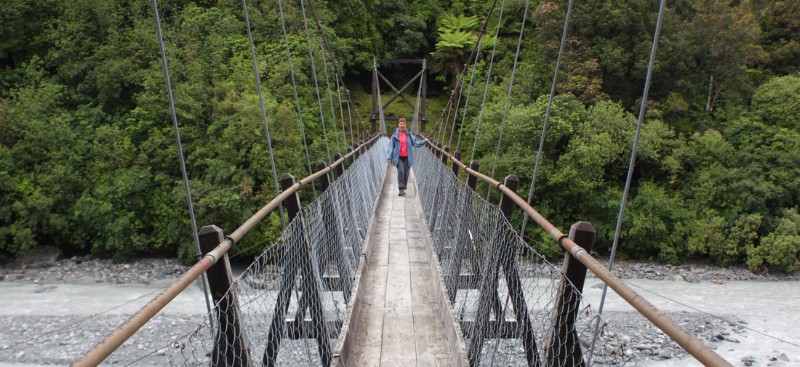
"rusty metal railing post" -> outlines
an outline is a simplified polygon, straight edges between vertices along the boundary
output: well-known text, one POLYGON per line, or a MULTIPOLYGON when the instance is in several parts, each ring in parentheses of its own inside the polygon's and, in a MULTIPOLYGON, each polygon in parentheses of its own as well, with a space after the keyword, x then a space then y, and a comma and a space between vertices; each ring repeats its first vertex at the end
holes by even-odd
MULTIPOLYGON (((569 252, 565 251, 562 273, 563 275, 558 290, 557 303, 553 311, 551 332, 544 346, 546 366, 584 366, 580 344, 575 325, 577 314, 581 300, 581 295, 585 282, 587 271, 586 266, 571 256, 569 252)), ((592 250, 595 233, 593 226, 588 222, 577 222, 570 227, 569 238, 588 253, 592 250)))
MULTIPOLYGON (((214 303, 214 317, 217 325, 213 349, 211 356, 211 366, 250 366, 249 347, 241 323, 241 316, 235 290, 231 289, 232 279, 230 265, 227 252, 223 257, 208 269, 206 273, 212 298, 214 303)), ((202 227, 198 233, 200 247, 204 256, 226 239, 222 230, 214 225, 202 227)))

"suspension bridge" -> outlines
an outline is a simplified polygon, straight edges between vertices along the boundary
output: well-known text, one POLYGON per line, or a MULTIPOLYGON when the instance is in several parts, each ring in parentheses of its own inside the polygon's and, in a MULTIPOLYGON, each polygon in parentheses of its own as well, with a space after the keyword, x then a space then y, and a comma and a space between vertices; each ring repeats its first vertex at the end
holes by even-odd
MULTIPOLYGON (((424 78, 426 65, 422 60, 415 103, 402 96, 414 80, 397 89, 378 71, 379 59, 374 60, 372 128, 368 131, 358 118, 311 2, 300 1, 306 35, 311 35, 305 15, 307 3, 319 30, 325 82, 320 87, 310 41, 309 54, 328 159, 312 167, 304 132, 308 176, 299 179, 289 173, 279 177, 272 159, 275 197, 230 234, 211 224, 197 229, 182 150, 157 2, 153 1, 166 82, 195 240, 202 258, 178 280, 72 364, 76 366, 97 366, 195 280, 204 279, 210 310, 167 354, 145 356, 136 364, 196 366, 486 366, 605 366, 637 363, 602 314, 602 305, 596 310, 582 304, 582 289, 589 270, 703 365, 730 366, 728 362, 699 339, 687 332, 590 255, 595 233, 591 223, 577 222, 565 234, 530 205, 533 182, 527 200, 517 193, 521 182, 512 174, 501 181, 493 178, 497 161, 487 174, 472 157, 467 165, 461 161, 461 129, 451 150, 459 113, 463 122, 469 103, 475 67, 464 70, 445 110, 429 134, 420 136, 427 146, 415 149, 416 162, 407 196, 397 196, 394 168, 386 163, 387 135, 385 108, 399 97, 414 110, 411 126, 425 132, 424 78), (281 235, 236 278, 231 274, 227 252, 264 219, 279 210, 284 225, 281 235), (516 210, 532 221, 564 249, 564 263, 553 264, 527 244, 509 219, 516 210), (327 140, 326 117, 336 139, 343 138, 346 151, 331 155, 327 140), (497 204, 475 192, 480 181, 501 198, 497 204), (397 94, 385 104, 381 99, 381 80, 397 94), (314 190, 313 200, 302 204, 298 193, 303 187, 314 190), (327 89, 331 109, 326 116, 320 90, 327 89), (324 58, 327 53, 333 66, 333 84, 324 58), (343 105, 351 122, 348 144, 343 105), (337 96, 339 109, 334 108, 333 95, 337 96), (337 132, 336 114, 342 131, 337 132)), ((266 136, 272 157, 270 134, 246 3, 242 1, 266 136)), ((468 64, 476 64, 493 5, 468 64)), ((540 149, 544 141, 558 70, 557 62, 540 149)), ((650 75, 648 71, 639 119, 641 127, 650 75)), ((561 47, 563 51, 572 4, 570 0, 561 47)), ((516 57, 507 93, 510 100, 516 65, 516 57)), ((650 72, 658 38, 657 26, 651 53, 650 72)), ((287 39, 287 55, 293 82, 295 78, 287 39)), ((286 39, 282 1, 277 2, 286 39)), ((476 142, 483 116, 481 108, 475 133, 476 142)), ((518 37, 523 38, 527 3, 518 37)), ((303 126, 301 104, 297 101, 299 125, 303 126)), ((631 170, 636 152, 638 129, 631 158, 631 170)), ((490 80, 493 49, 486 78, 490 80)), ((485 88, 481 105, 487 102, 485 88)))

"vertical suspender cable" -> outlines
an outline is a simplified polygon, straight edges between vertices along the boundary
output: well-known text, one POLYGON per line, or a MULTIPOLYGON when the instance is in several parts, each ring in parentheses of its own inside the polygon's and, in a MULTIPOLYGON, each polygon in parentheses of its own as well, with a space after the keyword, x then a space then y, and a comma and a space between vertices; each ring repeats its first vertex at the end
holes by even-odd
POLYGON ((355 140, 353 131, 352 120, 351 102, 350 93, 348 89, 345 89, 345 93, 347 102, 348 116, 350 128, 350 133, 351 141, 354 145, 355 144, 355 140))
POLYGON ((337 97, 340 115, 340 119, 342 126, 342 137, 343 143, 345 150, 348 145, 347 139, 347 135, 345 127, 344 113, 343 112, 341 94, 341 86, 339 81, 338 70, 337 66, 334 64, 335 81, 336 85, 337 97))
MULTIPOLYGON (((624 214, 624 210, 629 192, 637 153, 640 134, 646 109, 647 100, 654 64, 666 0, 661 0, 657 20, 649 61, 645 84, 643 92, 633 144, 623 194, 621 200, 611 252, 608 267, 609 271, 613 270, 615 252, 617 248, 624 214)), ((604 283, 603 291, 598 311, 597 320, 595 327, 594 334, 589 355, 589 365, 591 365, 591 357, 599 330, 599 326, 602 315, 605 299, 607 293, 608 285, 604 283)))
POLYGON ((495 40, 490 58, 489 69, 488 67, 484 91, 482 99, 481 107, 479 111, 478 119, 475 132, 474 143, 473 143, 470 161, 474 160, 475 151, 484 109, 489 89, 493 65, 493 63, 496 53, 497 42, 503 16, 504 4, 505 0, 502 0, 496 29, 495 40))
MULTIPOLYGON (((168 61, 166 56, 161 25, 160 16, 158 8, 157 0, 153 0, 154 15, 155 19, 160 50, 170 107, 171 116, 173 124, 174 132, 179 155, 179 160, 186 196, 187 203, 191 222, 193 238, 196 249, 196 253, 198 257, 203 256, 200 247, 196 220, 193 206, 193 202, 184 157, 178 123, 168 66, 168 61)), ((205 276, 202 282, 207 310, 210 315, 211 312, 211 303, 205 276)), ((213 331, 213 324, 211 328, 213 331)))
MULTIPOLYGON (((326 89, 330 105, 331 115, 331 124, 333 129, 333 133, 336 138, 337 150, 338 154, 342 152, 342 150, 338 132, 337 131, 335 116, 335 109, 333 103, 333 99, 331 91, 331 85, 328 70, 327 62, 324 49, 320 49, 320 54, 322 55, 323 67, 324 72, 326 81, 326 89)), ((322 30, 318 22, 319 31, 321 34, 322 30)))
MULTIPOLYGON (((464 69, 464 72, 460 73, 459 77, 456 82, 457 82, 456 88, 452 92, 457 93, 456 102, 453 107, 453 122, 449 136, 448 145, 452 146, 452 140, 454 133, 456 125, 458 110, 463 92, 463 87, 464 85, 463 80, 466 76, 466 72, 464 69)), ((468 63, 465 67, 466 70, 469 64, 468 63)), ((448 112, 448 120, 450 115, 450 112, 448 112)), ((454 151, 458 149, 457 145, 454 151)))
MULTIPOLYGON (((341 87, 344 86, 347 92, 346 86, 341 78, 340 69, 332 49, 322 29, 322 23, 317 15, 316 8, 312 0, 308 0, 309 6, 312 14, 318 27, 319 33, 323 46, 330 53, 331 61, 334 71, 334 77, 336 82, 338 102, 339 104, 340 118, 342 122, 342 131, 344 146, 348 147, 346 136, 347 136, 344 122, 343 109, 341 105, 341 87)), ((352 116, 348 115, 350 119, 350 126, 351 142, 355 143, 352 130, 352 116)), ((345 93, 349 104, 349 93, 345 93)), ((350 113, 350 107, 348 104, 348 113, 350 113)), ((323 51, 323 57, 324 55, 324 49, 323 51)))
MULTIPOLYGON (((469 102, 472 85, 475 75, 475 70, 474 65, 477 65, 480 54, 480 48, 482 43, 482 39, 485 34, 488 23, 498 0, 494 0, 488 13, 486 18, 482 24, 481 31, 478 36, 478 38, 470 56, 467 62, 468 67, 463 70, 463 74, 466 74, 470 64, 473 65, 472 74, 471 73, 468 89, 461 121, 461 127, 459 130, 458 140, 456 146, 456 150, 460 149, 460 142, 469 102), (474 61, 471 61, 474 57, 474 61)), ((455 120, 457 117, 454 117, 454 122, 455 120)), ((457 104, 455 108, 458 108, 457 104)), ((457 109, 456 110, 456 116, 457 114, 457 109)))
MULTIPOLYGON (((270 156, 274 183, 276 192, 276 196, 280 194, 280 187, 278 183, 277 171, 274 156, 270 132, 262 90, 256 55, 254 45, 246 0, 242 0, 243 9, 246 25, 254 73, 255 80, 259 97, 262 118, 270 156)), ((284 215, 283 203, 281 203, 279 207, 282 227, 285 231, 286 225, 284 215)))
MULTIPOLYGON (((456 147, 456 149, 460 149, 460 143, 466 120, 466 115, 469 104, 472 86, 474 79, 476 71, 475 65, 473 65, 469 82, 467 89, 467 93, 461 119, 461 127, 459 131, 456 147)), ((476 44, 476 48, 480 47, 481 40, 480 37, 476 44)), ((479 55, 479 51, 476 56, 475 63, 477 63, 479 55)))
MULTIPOLYGON (((331 90, 331 86, 327 63, 327 59, 325 55, 326 41, 322 27, 322 23, 316 13, 315 7, 312 1, 308 0, 309 4, 309 8, 315 21, 321 44, 320 51, 322 58, 326 82, 328 96, 330 104, 332 125, 337 144, 337 152, 342 153, 342 147, 339 140, 339 135, 336 129, 335 111, 331 90)), ((341 105, 341 96, 338 89, 339 83, 338 76, 338 72, 334 58, 334 56, 331 52, 331 61, 333 65, 336 81, 339 107, 342 123, 342 133, 345 137, 345 133, 341 105)), ((344 146, 346 146, 346 138, 344 146)))
MULTIPOLYGON (((527 19, 527 14, 529 7, 530 0, 526 0, 525 6, 522 19, 522 23, 520 28, 518 41, 508 89, 506 102, 499 135, 490 178, 494 177, 502 139, 509 110, 516 70, 518 65, 518 60, 525 27, 525 23, 527 19)), ((491 192, 491 186, 487 193, 487 200, 488 202, 491 192)))
MULTIPOLYGON (((574 0, 569 0, 565 21, 563 29, 557 58, 553 78, 551 85, 550 93, 544 122, 541 135, 533 172, 527 200, 527 202, 530 206, 534 190, 535 182, 537 176, 549 123, 552 106, 557 84, 557 79, 563 52, 565 46, 574 0)), ((524 215, 520 234, 524 237, 528 216, 524 215)))
POLYGON ((322 105, 317 76, 316 64, 311 40, 305 9, 304 0, 299 0, 302 10, 305 32, 308 46, 308 50, 311 63, 313 80, 314 82, 321 122, 323 129, 323 136, 325 143, 326 150, 329 162, 332 162, 329 146, 325 121, 324 112, 322 105))
MULTIPOLYGON (((278 5, 284 38, 286 46, 287 56, 293 88, 297 109, 305 151, 309 174, 313 174, 313 169, 310 162, 310 156, 305 131, 300 102, 297 87, 296 79, 294 71, 291 52, 286 27, 284 14, 282 4, 282 0, 278 0, 278 5)), ((315 197, 316 195, 316 191, 313 185, 311 185, 315 197)))

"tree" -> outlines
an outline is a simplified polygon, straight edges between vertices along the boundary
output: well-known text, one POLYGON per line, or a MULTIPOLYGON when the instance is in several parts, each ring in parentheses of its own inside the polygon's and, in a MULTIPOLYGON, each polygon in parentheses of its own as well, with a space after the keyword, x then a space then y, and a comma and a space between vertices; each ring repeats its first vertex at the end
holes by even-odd
POLYGON ((476 16, 464 16, 447 13, 439 20, 438 35, 438 40, 435 47, 436 51, 431 54, 434 60, 434 71, 441 73, 446 73, 450 75, 450 84, 451 88, 455 88, 457 75, 461 74, 478 40, 478 34, 475 29, 481 24, 476 16))

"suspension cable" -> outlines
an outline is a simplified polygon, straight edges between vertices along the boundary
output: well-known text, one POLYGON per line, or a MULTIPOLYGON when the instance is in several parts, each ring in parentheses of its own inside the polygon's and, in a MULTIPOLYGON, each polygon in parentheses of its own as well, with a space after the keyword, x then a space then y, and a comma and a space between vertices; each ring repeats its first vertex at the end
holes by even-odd
MULTIPOLYGON (((518 64, 518 60, 522 42, 525 27, 525 23, 527 19, 527 14, 529 7, 530 0, 526 0, 525 7, 523 13, 522 22, 520 28, 518 41, 513 65, 511 73, 505 106, 497 145, 490 177, 494 177, 502 140, 510 105, 515 75, 518 64)), ((488 202, 491 192, 491 186, 487 193, 487 200, 488 202)))
MULTIPOLYGON (((567 10, 565 21, 560 42, 559 50, 557 58, 553 77, 543 126, 533 172, 526 203, 530 205, 532 200, 535 184, 541 159, 546 136, 548 129, 552 106, 556 89, 559 70, 562 57, 565 46, 574 0, 569 0, 567 10)), ((523 216, 523 222, 520 232, 524 237, 525 229, 527 224, 528 216, 523 216)))
MULTIPOLYGON (((286 46, 287 56, 293 88, 296 103, 297 111, 301 129, 301 133, 305 149, 307 165, 309 170, 309 174, 313 174, 313 169, 311 165, 309 152, 302 113, 298 92, 297 84, 293 65, 291 52, 286 27, 285 19, 282 4, 282 0, 277 0, 284 39, 286 46)), ((315 197, 317 195, 313 184, 311 185, 315 197)))
MULTIPOLYGON (((153 0, 153 6, 159 44, 163 65, 164 74, 169 102, 171 115, 177 148, 179 155, 179 160, 190 218, 193 238, 196 249, 196 256, 199 258, 202 254, 199 242, 199 238, 194 210, 194 208, 188 176, 185 164, 184 154, 181 141, 180 133, 172 89, 171 82, 161 26, 160 13, 159 15, 157 0, 153 0)), ((211 312, 211 303, 208 290, 207 280, 204 277, 202 282, 203 286, 206 306, 209 313, 211 312)))
MULTIPOLYGON (((337 152, 341 154, 342 152, 341 144, 337 130, 336 121, 336 115, 331 90, 331 86, 330 77, 328 71, 328 66, 327 59, 325 55, 324 49, 321 47, 320 53, 322 57, 323 67, 325 77, 326 85, 326 90, 328 97, 330 106, 331 116, 331 124, 336 141, 337 147, 337 152)), ((318 32, 321 34, 322 32, 321 25, 317 23, 318 32)))
POLYGON ((472 161, 474 157, 481 124, 485 105, 489 89, 494 59, 496 54, 496 50, 503 16, 504 6, 505 0, 502 0, 496 28, 495 39, 490 58, 489 66, 487 71, 486 80, 484 87, 484 91, 481 104, 481 107, 479 111, 474 140, 470 160, 472 161))
POLYGON ((311 61, 312 73, 311 72, 313 78, 320 116, 320 121, 323 128, 323 138, 324 138, 328 161, 332 161, 328 141, 324 113, 321 101, 321 97, 319 91, 319 86, 317 76, 316 64, 312 45, 304 3, 304 0, 300 0, 303 17, 304 26, 310 60, 311 61))
POLYGON ((347 139, 347 135, 346 131, 345 126, 344 114, 342 106, 341 90, 341 86, 339 82, 338 71, 334 63, 335 82, 336 86, 338 107, 339 107, 340 119, 342 126, 342 138, 344 145, 344 150, 348 146, 347 139))
MULTIPOLYGON (((467 62, 467 66, 462 71, 465 75, 471 64, 476 65, 479 59, 480 53, 480 48, 482 43, 482 39, 486 32, 487 26, 498 0, 494 0, 484 21, 482 24, 481 30, 476 41, 476 44, 467 62), (474 62, 469 62, 474 58, 474 62)), ((461 122, 461 128, 459 129, 458 142, 457 140, 456 150, 460 149, 460 142, 467 111, 469 104, 469 99, 475 74, 475 68, 473 67, 468 89, 461 122)), ((457 104, 456 108, 458 108, 457 104)), ((457 109, 456 114, 457 116, 457 109)))
MULTIPOLYGON (((316 12, 316 8, 312 0, 308 0, 309 5, 312 15, 317 23, 322 44, 330 55, 334 70, 334 74, 337 84, 337 92, 339 95, 340 114, 343 114, 343 110, 341 107, 341 98, 340 89, 343 85, 346 92, 346 98, 348 103, 348 116, 350 120, 350 128, 351 142, 355 145, 355 140, 353 135, 352 118, 352 113, 350 110, 352 102, 349 90, 344 82, 343 78, 339 72, 341 68, 338 63, 330 43, 321 28, 322 23, 316 12)), ((342 133, 345 138, 345 146, 347 146, 344 119, 342 115, 341 119, 342 121, 342 133)), ((358 113, 353 103, 352 107, 355 112, 356 117, 358 118, 358 113)))
MULTIPOLYGON (((312 1, 308 0, 310 10, 315 22, 320 40, 320 52, 322 57, 325 74, 328 96, 330 104, 332 124, 337 144, 337 152, 342 153, 342 147, 340 143, 336 125, 335 112, 331 90, 330 91, 331 85, 328 69, 328 65, 325 50, 327 47, 321 20, 317 15, 315 7, 312 1)), ((331 63, 334 71, 340 116, 340 120, 342 121, 342 133, 344 140, 344 146, 347 146, 343 112, 341 105, 341 96, 339 88, 338 69, 333 57, 335 56, 331 52, 331 63)))
MULTIPOLYGON (((462 79, 466 76, 466 72, 460 74, 456 81, 456 87, 454 88, 454 92, 457 93, 456 104, 452 107, 454 108, 453 115, 453 122, 450 133, 448 141, 448 145, 452 145, 452 140, 455 130, 459 106, 461 102, 461 98, 463 94, 464 83, 462 79)), ((459 129, 459 141, 460 139, 461 129, 459 129)), ((459 145, 457 143, 456 150, 459 150, 459 145)), ((465 69, 468 68, 469 64, 465 65, 465 69)), ((448 113, 448 119, 449 117, 449 112, 448 113)))
MULTIPOLYGON (((275 186, 276 196, 280 193, 280 187, 278 183, 278 179, 269 126, 263 95, 258 67, 257 59, 253 40, 249 15, 246 0, 242 0, 242 4, 245 20, 254 73, 254 77, 256 84, 259 98, 262 120, 263 120, 268 149, 270 157, 273 176, 273 182, 275 186)), ((286 225, 284 215, 284 210, 281 202, 279 211, 281 219, 282 228, 285 229, 286 225)))
MULTIPOLYGON (((661 0, 650 54, 648 68, 638 118, 624 189, 620 205, 609 262, 608 267, 609 271, 613 270, 615 252, 617 248, 624 214, 624 211, 630 187, 637 153, 640 135, 646 109, 647 100, 654 64, 666 0, 661 0)), ((608 287, 604 282, 604 285, 598 312, 592 343, 590 350, 589 365, 591 365, 591 356, 599 330, 599 324, 602 314, 608 287)))

